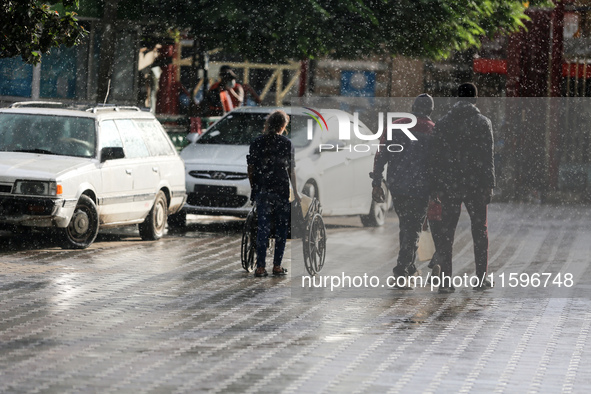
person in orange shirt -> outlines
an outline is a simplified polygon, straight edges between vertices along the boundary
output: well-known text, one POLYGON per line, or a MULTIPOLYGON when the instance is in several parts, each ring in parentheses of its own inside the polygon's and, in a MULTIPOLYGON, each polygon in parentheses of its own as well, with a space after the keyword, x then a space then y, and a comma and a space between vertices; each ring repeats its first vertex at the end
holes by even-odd
POLYGON ((243 105, 244 101, 244 90, 242 86, 236 82, 237 78, 236 74, 230 69, 221 75, 221 80, 219 84, 220 96, 224 113, 228 112, 243 105))
POLYGON ((250 85, 246 84, 243 85, 237 82, 237 76, 229 65, 225 65, 220 68, 220 80, 211 85, 210 90, 211 91, 219 90, 220 94, 221 106, 218 110, 226 113, 245 104, 246 102, 246 96, 249 95, 257 104, 261 104, 262 101, 254 89, 250 85))

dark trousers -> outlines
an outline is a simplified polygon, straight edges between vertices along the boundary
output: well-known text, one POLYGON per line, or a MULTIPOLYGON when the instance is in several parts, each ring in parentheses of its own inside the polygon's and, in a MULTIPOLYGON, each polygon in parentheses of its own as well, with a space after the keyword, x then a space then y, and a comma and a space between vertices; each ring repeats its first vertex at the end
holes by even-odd
POLYGON ((444 247, 445 239, 442 228, 442 220, 429 220, 429 226, 433 239, 436 251, 432 259, 429 263, 429 268, 433 268, 435 265, 440 264, 440 259, 439 255, 440 255, 439 251, 444 247))
POLYGON ((488 272, 488 239, 487 216, 487 206, 488 202, 485 196, 479 194, 461 197, 453 196, 445 196, 441 198, 442 206, 442 212, 441 231, 443 239, 441 250, 438 250, 438 257, 442 272, 442 275, 452 276, 452 257, 455 232, 461 211, 461 205, 463 201, 471 220, 471 229, 474 247, 474 251, 476 271, 476 275, 481 278, 488 272))
POLYGON ((400 247, 395 274, 400 275, 411 274, 415 272, 416 268, 414 264, 417 252, 419 238, 421 230, 426 217, 428 205, 428 197, 422 198, 405 196, 393 195, 393 200, 394 208, 399 218, 399 241, 400 247))
POLYGON ((265 267, 265 261, 268 244, 268 240, 271 234, 271 228, 273 225, 275 238, 275 247, 273 264, 277 266, 281 265, 286 243, 289 228, 290 218, 290 203, 287 199, 276 194, 266 193, 259 193, 256 198, 257 213, 258 219, 257 242, 256 246, 257 258, 257 267, 265 267))

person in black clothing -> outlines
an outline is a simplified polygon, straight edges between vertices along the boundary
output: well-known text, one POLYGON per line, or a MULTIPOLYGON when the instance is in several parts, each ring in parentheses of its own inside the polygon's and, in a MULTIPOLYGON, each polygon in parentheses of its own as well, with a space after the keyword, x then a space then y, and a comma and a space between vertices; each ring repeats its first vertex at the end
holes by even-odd
POLYGON ((251 197, 256 203, 258 219, 257 246, 257 268, 255 272, 256 277, 268 276, 265 266, 266 251, 273 222, 275 226, 275 243, 273 275, 285 275, 288 271, 281 266, 289 228, 290 218, 290 179, 295 198, 299 201, 296 184, 295 173, 294 146, 288 138, 282 135, 289 122, 289 117, 284 111, 276 110, 266 119, 264 134, 258 137, 251 143, 247 159, 249 179, 252 191, 251 197))
POLYGON ((459 86, 458 91, 459 100, 443 118, 437 122, 434 132, 432 162, 431 166, 435 192, 442 202, 442 215, 441 226, 444 239, 443 247, 438 251, 442 282, 439 291, 444 294, 455 290, 451 282, 452 272, 452 252, 455 233, 463 202, 470 216, 475 258, 476 274, 480 279, 479 285, 475 287, 476 290, 491 287, 491 283, 486 278, 488 270, 488 248, 487 205, 491 202, 492 192, 495 185, 493 135, 491 120, 479 112, 475 105, 477 101, 477 87, 469 82, 459 86))
MULTIPOLYGON (((382 174, 387 163, 387 177, 386 184, 392 196, 395 210, 399 218, 399 238, 400 246, 397 264, 393 270, 394 278, 420 275, 415 265, 419 236, 426 217, 430 193, 429 160, 429 151, 431 135, 434 125, 429 117, 433 111, 434 105, 432 97, 427 94, 421 94, 415 100, 411 111, 417 117, 417 124, 409 130, 418 139, 414 141, 403 134, 395 134, 392 141, 388 141, 382 136, 381 144, 395 144, 400 145, 404 148, 398 152, 381 149, 375 155, 373 172, 371 173, 373 190, 372 195, 375 201, 380 202, 384 201, 385 196, 382 188, 382 174)), ((408 123, 410 119, 399 119, 394 123, 408 123)), ((405 285, 400 287, 409 288, 407 280, 405 285)), ((403 283, 396 280, 397 284, 403 283)))

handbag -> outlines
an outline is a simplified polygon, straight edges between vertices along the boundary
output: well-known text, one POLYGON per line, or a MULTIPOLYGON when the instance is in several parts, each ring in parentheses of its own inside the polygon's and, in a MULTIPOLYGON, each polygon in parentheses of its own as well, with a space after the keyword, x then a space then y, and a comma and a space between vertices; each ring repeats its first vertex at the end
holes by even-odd
POLYGON ((435 252, 435 246, 431 231, 429 229, 421 231, 419 238, 417 255, 418 261, 427 261, 432 259, 435 252))

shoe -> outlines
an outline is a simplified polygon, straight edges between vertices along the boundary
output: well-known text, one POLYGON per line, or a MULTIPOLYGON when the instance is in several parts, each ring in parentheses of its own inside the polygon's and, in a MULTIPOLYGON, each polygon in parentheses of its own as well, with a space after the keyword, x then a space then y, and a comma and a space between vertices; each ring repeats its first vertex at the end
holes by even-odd
POLYGON ((393 268, 393 275, 395 278, 401 276, 406 276, 407 274, 407 272, 405 268, 399 265, 398 265, 393 268))
POLYGON ((455 292, 456 288, 452 285, 453 286, 448 286, 444 287, 440 286, 438 290, 438 293, 443 294, 450 294, 455 292))
POLYGON ((483 291, 489 289, 491 289, 493 286, 491 282, 487 279, 483 279, 485 280, 481 282, 479 286, 475 286, 474 285, 473 290, 478 291, 483 291))
POLYGON ((273 270, 272 271, 272 275, 277 276, 282 276, 287 274, 288 270, 280 266, 274 266, 273 270))
MULTIPOLYGON (((408 286, 409 282, 409 277, 412 275, 408 275, 406 269, 401 267, 397 265, 393 270, 394 285, 392 286, 394 289, 405 290, 411 290, 415 289, 411 286, 408 286), (404 284, 406 284, 406 286, 398 286, 399 280, 397 279, 401 277, 405 277, 404 282, 401 278, 400 281, 404 284)), ((419 272, 416 270, 415 268, 415 272, 419 272)))
POLYGON ((264 277, 268 276, 268 273, 264 267, 258 267, 255 271, 254 276, 257 277, 264 277))

